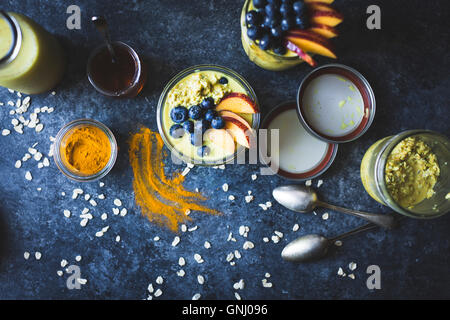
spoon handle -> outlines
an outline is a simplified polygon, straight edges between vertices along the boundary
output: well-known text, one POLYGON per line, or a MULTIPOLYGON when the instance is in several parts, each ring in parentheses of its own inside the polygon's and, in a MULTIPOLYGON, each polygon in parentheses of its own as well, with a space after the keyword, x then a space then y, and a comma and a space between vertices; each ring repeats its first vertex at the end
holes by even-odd
POLYGON ((355 216, 360 217, 366 220, 386 229, 392 229, 396 224, 394 216, 385 214, 377 214, 364 212, 340 207, 319 201, 318 205, 329 209, 338 211, 355 216))
POLYGON ((378 227, 378 225, 371 223, 369 223, 354 229, 350 231, 340 235, 331 239, 330 238, 330 242, 334 242, 336 241, 361 232, 370 230, 371 229, 378 227))
POLYGON ((111 58, 114 64, 117 60, 117 58, 113 48, 111 42, 108 30, 108 26, 105 18, 101 16, 92 16, 91 19, 97 29, 102 35, 106 43, 106 45, 111 55, 111 58))

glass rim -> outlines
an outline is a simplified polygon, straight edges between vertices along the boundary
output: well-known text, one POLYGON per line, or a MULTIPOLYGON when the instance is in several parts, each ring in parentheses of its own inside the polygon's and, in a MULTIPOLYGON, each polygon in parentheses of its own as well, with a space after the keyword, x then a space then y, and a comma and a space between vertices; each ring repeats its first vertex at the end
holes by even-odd
POLYGON ((429 134, 447 138, 446 136, 436 131, 420 129, 413 130, 409 130, 403 131, 389 138, 386 143, 378 153, 375 163, 375 173, 374 177, 376 188, 382 199, 389 207, 398 213, 412 218, 421 219, 429 219, 436 218, 447 213, 445 212, 441 212, 437 214, 426 215, 418 214, 401 206, 394 200, 386 186, 385 175, 386 164, 389 156, 393 149, 403 140, 409 137, 421 134, 429 134))
POLYGON ((3 57, 0 57, 0 67, 8 64, 14 60, 17 56, 20 50, 22 43, 22 33, 20 25, 14 17, 10 14, 3 10, 0 10, 0 18, 3 18, 8 24, 11 34, 12 39, 11 46, 8 50, 3 57))
POLYGON ((116 92, 106 90, 96 84, 91 75, 92 75, 91 70, 92 70, 91 66, 92 60, 102 49, 106 47, 106 44, 99 45, 93 50, 89 56, 86 70, 88 79, 91 84, 97 91, 106 96, 115 97, 120 97, 126 95, 131 92, 139 81, 140 77, 142 73, 142 68, 141 61, 138 54, 132 47, 125 43, 121 41, 112 41, 111 44, 113 45, 117 45, 126 47, 131 54, 134 60, 137 67, 135 71, 134 77, 132 82, 130 86, 123 90, 118 93, 116 92))
POLYGON ((59 170, 67 177, 78 182, 88 182, 100 179, 107 175, 113 167, 116 161, 118 153, 118 147, 116 139, 112 132, 107 126, 100 122, 92 119, 83 118, 81 119, 74 120, 66 124, 60 129, 55 138, 55 141, 52 148, 54 161, 59 170), (80 175, 75 173, 64 165, 60 152, 60 147, 63 139, 70 130, 83 125, 91 125, 101 130, 105 133, 109 140, 111 148, 111 155, 106 165, 97 173, 90 175, 80 175))
MULTIPOLYGON (((167 137, 163 128, 163 123, 162 119, 163 115, 162 111, 168 94, 172 88, 184 78, 193 73, 203 71, 216 71, 224 73, 231 76, 241 84, 258 107, 260 106, 256 95, 253 89, 247 81, 239 74, 233 70, 223 66, 211 64, 199 64, 187 68, 178 73, 167 83, 162 92, 158 101, 157 110, 157 128, 164 143, 171 153, 176 155, 180 159, 186 163, 203 166, 215 166, 229 163, 233 161, 240 153, 245 151, 245 147, 238 144, 235 152, 231 155, 215 161, 206 161, 198 159, 195 159, 180 152, 171 144, 167 137)), ((252 129, 256 130, 259 129, 260 121, 260 112, 252 115, 252 129)))

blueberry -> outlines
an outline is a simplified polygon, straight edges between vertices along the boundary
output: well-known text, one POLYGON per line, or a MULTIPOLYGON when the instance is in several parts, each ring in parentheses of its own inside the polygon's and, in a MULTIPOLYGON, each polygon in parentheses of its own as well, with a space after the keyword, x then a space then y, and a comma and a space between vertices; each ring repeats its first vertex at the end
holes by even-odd
POLYGON ((276 27, 272 27, 270 31, 271 31, 271 33, 272 37, 277 38, 281 38, 283 35, 283 31, 280 26, 274 26, 276 27))
POLYGON ((188 118, 188 111, 185 107, 181 106, 176 106, 178 107, 173 108, 170 113, 170 116, 173 121, 177 123, 181 123, 187 120, 188 118))
POLYGON ((267 34, 261 38, 259 42, 259 46, 262 50, 266 50, 270 49, 271 43, 271 37, 267 34))
POLYGON ((202 157, 205 156, 209 155, 210 151, 210 148, 207 146, 203 146, 199 148, 198 147, 197 152, 198 156, 202 157))
POLYGON ((270 4, 267 4, 264 9, 264 10, 266 14, 266 16, 273 17, 277 13, 277 9, 274 5, 270 4))
POLYGON ((288 17, 292 15, 292 8, 289 4, 285 3, 283 3, 280 7, 279 11, 283 17, 288 17))
POLYGON ((284 55, 286 52, 286 47, 282 45, 278 45, 273 49, 274 53, 275 53, 279 55, 284 55))
POLYGON ((205 119, 210 122, 215 118, 217 114, 215 110, 209 109, 211 110, 207 110, 204 116, 205 119))
POLYGON ((203 113, 203 111, 201 107, 197 105, 195 105, 190 108, 188 113, 190 118, 194 120, 197 120, 201 118, 203 113))
POLYGON ((210 122, 205 119, 203 119, 196 122, 195 121, 194 128, 194 132, 201 132, 203 134, 209 128, 210 124, 210 122))
POLYGON ((255 25, 259 24, 261 19, 261 15, 256 11, 254 10, 250 10, 246 15, 246 22, 250 25, 255 25))
POLYGON ((212 128, 217 129, 221 129, 225 126, 225 122, 222 117, 218 116, 212 119, 211 124, 212 128))
POLYGON ((281 22, 281 28, 283 31, 287 31, 291 29, 294 25, 294 24, 291 19, 287 18, 284 18, 281 22))
POLYGON ((253 0, 253 6, 258 9, 260 9, 264 7, 267 3, 267 1, 265 0, 253 0))
POLYGON ((264 25, 264 27, 269 28, 273 27, 279 24, 279 16, 277 15, 273 15, 275 16, 266 16, 263 23, 264 25))
POLYGON ((292 7, 295 13, 299 16, 303 13, 305 9, 305 5, 304 5, 303 1, 297 1, 293 3, 292 7))
POLYGON ((194 122, 189 120, 185 122, 184 122, 182 126, 185 131, 190 133, 194 132, 194 122))
POLYGON ((203 135, 199 132, 193 132, 195 133, 191 133, 190 137, 190 141, 192 145, 197 146, 201 146, 203 142, 203 135))
POLYGON ((279 8, 281 3, 281 0, 267 0, 267 3, 272 5, 277 8, 279 8))
POLYGON ((177 124, 175 124, 170 127, 170 135, 174 138, 178 139, 182 137, 185 133, 185 131, 182 126, 183 125, 177 124))
POLYGON ((221 77, 218 81, 219 83, 224 85, 228 83, 228 79, 225 77, 221 77))
POLYGON ((214 105, 214 99, 212 97, 208 97, 204 99, 201 103, 201 107, 205 109, 209 109, 214 107, 215 103, 214 105))
POLYGON ((297 16, 295 18, 295 26, 300 29, 305 29, 306 27, 305 21, 306 21, 303 17, 297 16))
POLYGON ((261 36, 261 27, 256 26, 252 26, 247 29, 247 36, 252 40, 256 40, 260 38, 261 36))

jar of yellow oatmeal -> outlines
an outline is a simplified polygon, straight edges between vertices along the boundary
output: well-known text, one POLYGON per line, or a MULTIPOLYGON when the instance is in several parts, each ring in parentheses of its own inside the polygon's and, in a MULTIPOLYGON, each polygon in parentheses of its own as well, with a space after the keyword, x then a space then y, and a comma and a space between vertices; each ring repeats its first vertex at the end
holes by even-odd
POLYGON ((393 136, 389 136, 375 142, 366 152, 361 163, 361 178, 365 189, 372 198, 399 213, 414 218, 434 218, 447 213, 450 209, 450 179, 448 162, 450 161, 450 141, 447 137, 436 132, 425 130, 408 130, 393 136))

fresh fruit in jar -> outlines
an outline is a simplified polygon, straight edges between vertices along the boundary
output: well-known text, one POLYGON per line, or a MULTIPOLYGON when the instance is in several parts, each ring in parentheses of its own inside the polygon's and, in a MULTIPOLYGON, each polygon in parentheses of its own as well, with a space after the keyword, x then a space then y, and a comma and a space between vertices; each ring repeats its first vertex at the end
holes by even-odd
POLYGON ((315 25, 310 25, 312 26, 308 29, 316 33, 325 37, 326 38, 333 38, 338 36, 338 32, 337 32, 336 28, 321 24, 313 24, 315 25))
POLYGON ((237 113, 244 113, 253 114, 259 112, 258 106, 246 95, 241 93, 232 92, 222 99, 216 108, 216 111, 226 110, 237 113))
POLYGON ((205 120, 206 120, 210 122, 215 118, 217 114, 215 110, 211 109, 210 109, 206 111, 204 116, 205 120))
POLYGON ((185 132, 185 131, 182 126, 183 125, 177 124, 175 124, 171 126, 169 132, 170 130, 170 134, 173 138, 178 139, 184 136, 185 132))
POLYGON ((261 20, 261 16, 258 11, 252 10, 246 14, 246 22, 250 25, 256 25, 260 24, 261 20))
POLYGON ((330 4, 334 2, 334 0, 304 0, 304 2, 308 4, 311 3, 323 3, 330 4))
POLYGON ((323 24, 329 26, 334 27, 339 24, 343 21, 343 17, 341 14, 336 11, 332 11, 314 10, 311 14, 311 22, 317 24, 323 24))
POLYGON ((203 111, 201 107, 197 105, 193 105, 189 110, 188 114, 190 118, 194 120, 198 120, 202 117, 203 113, 203 111))
POLYGON ((224 151, 226 154, 230 154, 234 153, 235 149, 235 145, 234 138, 224 129, 210 129, 205 132, 205 139, 209 140, 210 141, 217 147, 224 151))
POLYGON ((239 122, 245 126, 246 126, 247 130, 252 130, 252 129, 249 123, 243 118, 239 115, 233 112, 225 110, 221 111, 220 110, 219 114, 224 120, 225 121, 232 121, 233 119, 239 122))
POLYGON ((194 132, 190 134, 190 141, 192 145, 197 146, 201 146, 203 143, 203 136, 201 132, 198 132, 194 131, 194 132))
POLYGON ((185 107, 181 106, 177 106, 170 111, 170 116, 172 120, 176 123, 181 123, 187 120, 188 118, 188 111, 185 107))
POLYGON ((287 34, 286 39, 294 44, 304 51, 314 53, 320 54, 320 55, 336 59, 337 58, 332 47, 331 43, 324 37, 320 35, 310 31, 300 30, 294 30, 296 31, 291 31, 287 34))
POLYGON ((215 129, 222 129, 225 125, 225 121, 221 118, 223 117, 218 116, 216 117, 214 117, 211 122, 211 127, 215 129))
POLYGON ((247 36, 252 40, 256 40, 261 38, 262 32, 262 28, 258 26, 252 26, 247 29, 247 36))
POLYGON ((199 132, 204 133, 210 126, 210 122, 205 119, 201 119, 203 120, 196 121, 194 125, 194 132, 199 132))
POLYGON ((315 60, 309 55, 300 48, 293 43, 289 41, 286 41, 286 48, 294 52, 302 59, 306 62, 313 67, 315 67, 317 64, 315 60))
POLYGON ((305 10, 305 6, 303 1, 297 1, 292 4, 293 11, 294 11, 297 16, 298 14, 298 16, 303 14, 305 10))
POLYGON ((194 122, 189 120, 185 122, 184 122, 182 126, 185 131, 189 133, 195 132, 194 131, 194 122))
POLYGON ((265 0, 253 0, 253 6, 258 9, 264 8, 264 7, 267 3, 267 1, 265 0))
POLYGON ((271 43, 271 38, 269 34, 265 34, 259 41, 259 46, 262 50, 266 50, 270 49, 271 43))
POLYGON ((211 150, 210 149, 208 146, 202 146, 197 149, 197 155, 201 157, 204 157, 209 155, 211 150))
POLYGON ((214 99, 212 97, 208 97, 204 99, 201 103, 201 107, 205 109, 209 109, 214 107, 215 103, 214 105, 214 99))
POLYGON ((218 81, 219 83, 224 85, 228 83, 228 79, 225 77, 221 77, 218 81))
POLYGON ((250 148, 250 139, 249 135, 251 131, 249 133, 247 126, 246 126, 239 121, 233 118, 231 118, 225 123, 225 128, 237 143, 247 148, 250 148))

